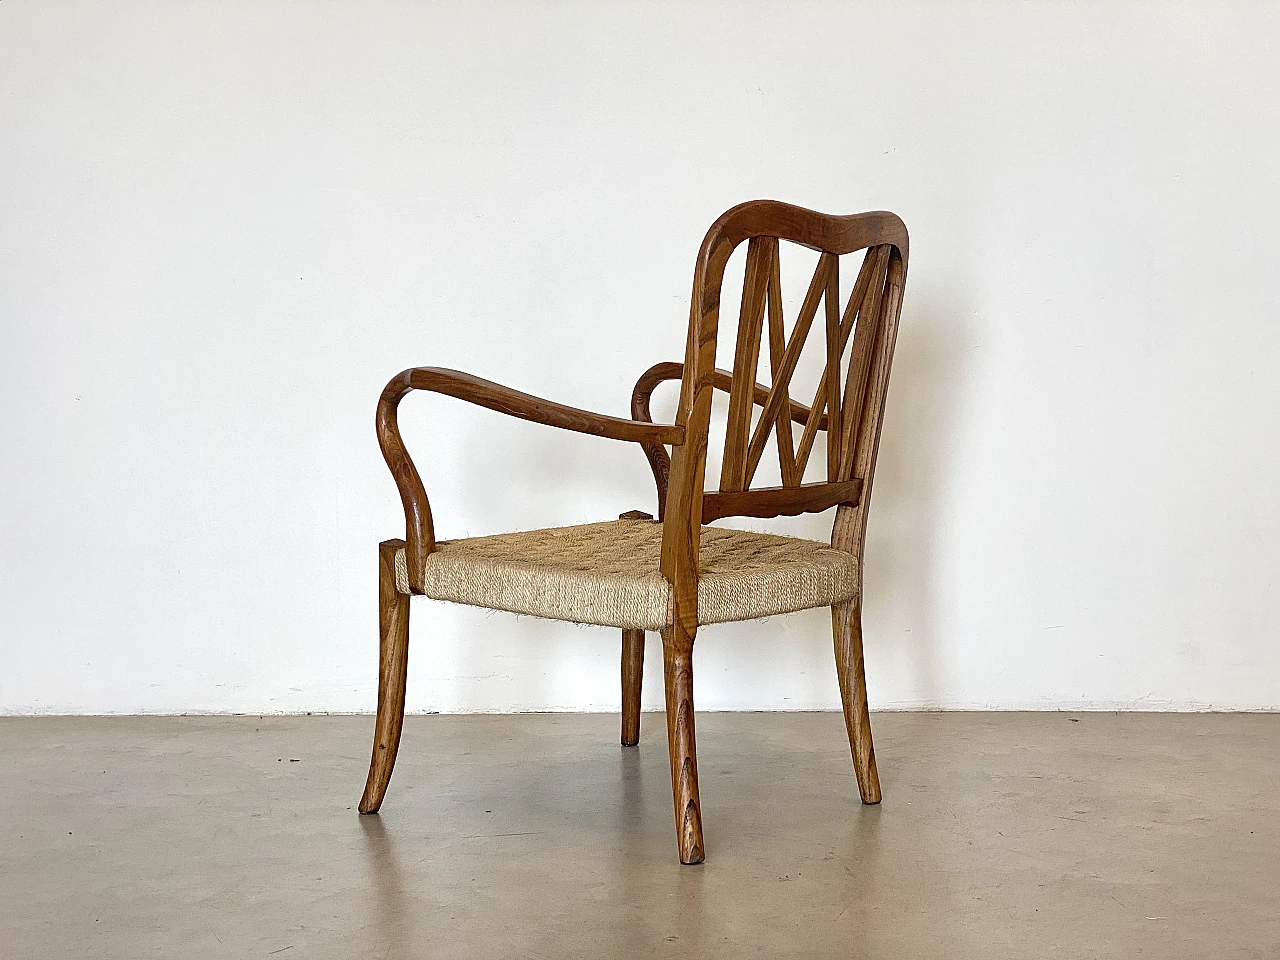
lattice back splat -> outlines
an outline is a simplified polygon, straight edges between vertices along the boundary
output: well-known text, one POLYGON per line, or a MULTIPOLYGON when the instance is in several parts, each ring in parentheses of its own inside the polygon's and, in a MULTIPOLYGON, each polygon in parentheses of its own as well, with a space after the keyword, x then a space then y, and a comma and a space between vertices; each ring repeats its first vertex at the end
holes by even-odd
POLYGON ((868 248, 850 296, 841 310, 838 256, 822 253, 789 338, 785 340, 777 237, 756 237, 749 244, 731 390, 727 430, 719 490, 727 492, 748 490, 771 433, 776 437, 783 486, 799 487, 819 429, 827 433, 828 484, 851 480, 859 431, 867 398, 868 379, 876 336, 899 285, 886 289, 891 250, 887 244, 868 248), (790 383, 820 307, 824 307, 826 362, 796 450, 790 416, 790 383), (766 315, 771 385, 753 430, 752 423, 753 391, 766 315), (844 353, 852 342, 852 353, 845 375, 841 377, 844 353))
MULTIPOLYGON (((686 481, 696 472, 698 488, 704 475, 711 392, 718 389, 730 394, 719 489, 701 497, 700 523, 734 515, 766 517, 824 510, 838 504, 857 506, 867 501, 905 278, 907 236, 899 218, 886 212, 834 218, 783 204, 760 200, 730 210, 710 229, 699 256, 685 364, 658 364, 642 377, 633 396, 632 415, 649 420, 648 399, 657 381, 682 378, 680 419, 687 416, 686 481), (714 368, 721 287, 726 261, 743 239, 748 243, 732 370, 714 368), (782 241, 818 250, 817 264, 789 334, 784 319, 780 263, 782 241), (816 324, 823 328, 825 363, 810 407, 791 397, 793 375, 816 324), (777 447, 782 487, 751 487, 757 469, 772 439, 777 447), (802 480, 820 431, 826 434, 827 478, 818 484, 802 480), (866 250, 847 299, 841 297, 840 256, 866 250), (766 338, 770 384, 756 382, 766 338)), ((669 508, 667 482, 672 463, 664 447, 645 445, 659 487, 659 515, 669 508)))

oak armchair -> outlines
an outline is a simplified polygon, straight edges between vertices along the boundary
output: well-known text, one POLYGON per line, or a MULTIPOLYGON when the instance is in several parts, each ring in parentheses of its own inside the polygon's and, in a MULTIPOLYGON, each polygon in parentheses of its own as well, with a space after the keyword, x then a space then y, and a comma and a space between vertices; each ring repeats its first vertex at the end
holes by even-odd
POLYGON ((907 265, 908 237, 901 219, 887 212, 832 217, 770 200, 734 206, 711 226, 697 254, 685 362, 659 363, 642 374, 633 391, 631 419, 616 418, 554 403, 457 371, 432 367, 408 369, 392 379, 379 398, 376 421, 379 444, 399 490, 406 518, 406 538, 380 544, 380 673, 374 747, 360 813, 379 810, 393 769, 403 723, 411 594, 550 618, 622 628, 622 744, 638 744, 644 631, 659 631, 663 647, 667 729, 678 848, 683 864, 704 860, 694 729, 692 650, 699 625, 750 619, 822 606, 832 609, 837 675, 861 799, 869 805, 881 801, 865 689, 861 624, 862 558, 868 506, 907 265), (641 444, 657 486, 657 520, 635 510, 614 521, 437 543, 425 489, 398 431, 397 404, 412 389, 441 393, 549 426, 641 444), (830 544, 706 525, 723 518, 792 516, 836 508, 830 544), (743 240, 748 244, 732 371, 715 367, 720 298, 726 263, 743 240), (818 250, 819 261, 789 335, 784 324, 779 263, 780 241, 818 250), (822 305, 826 361, 811 408, 790 399, 789 382, 822 305), (716 389, 728 393, 727 426, 718 491, 703 491, 712 396, 716 389), (680 380, 680 398, 674 424, 653 424, 648 404, 655 387, 667 380, 680 380), (750 486, 771 436, 776 437, 782 486, 750 486), (826 435, 826 480, 806 483, 803 476, 819 432, 826 435), (866 250, 843 310, 840 293, 840 256, 866 250), (771 386, 757 382, 762 340, 767 336, 771 386))

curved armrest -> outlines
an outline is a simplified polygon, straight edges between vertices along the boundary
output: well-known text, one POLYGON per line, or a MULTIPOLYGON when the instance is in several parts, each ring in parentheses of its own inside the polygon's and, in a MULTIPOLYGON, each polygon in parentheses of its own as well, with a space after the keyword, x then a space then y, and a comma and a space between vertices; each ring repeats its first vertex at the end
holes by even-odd
POLYGON ((444 394, 522 419, 586 434, 645 444, 682 444, 685 430, 681 425, 655 425, 646 417, 644 421, 620 419, 556 403, 460 371, 444 368, 422 367, 405 370, 392 379, 383 390, 378 403, 376 421, 379 445, 399 490, 406 517, 406 552, 408 579, 412 593, 422 593, 425 560, 435 547, 434 532, 429 502, 419 475, 403 444, 398 427, 397 413, 399 402, 411 391, 420 390, 444 394))

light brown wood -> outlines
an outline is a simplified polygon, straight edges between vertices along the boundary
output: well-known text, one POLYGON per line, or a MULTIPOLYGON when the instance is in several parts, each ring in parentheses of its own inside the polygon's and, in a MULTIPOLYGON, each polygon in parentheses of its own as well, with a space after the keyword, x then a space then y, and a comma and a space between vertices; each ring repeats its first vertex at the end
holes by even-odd
MULTIPOLYGON (((660 383, 667 381, 682 381, 684 372, 683 362, 667 361, 655 364, 640 376, 633 391, 632 418, 638 421, 649 422, 649 404, 652 393, 660 383)), ((717 367, 710 375, 709 382, 713 388, 728 393, 732 383, 732 372, 717 367)), ((802 425, 809 423, 810 408, 796 401, 790 400, 791 420, 802 425)), ((754 403, 761 406, 766 402, 771 388, 757 382, 754 389, 754 403)), ((823 412, 818 419, 818 429, 826 430, 826 416, 823 412)))
POLYGON ((751 423, 754 390, 758 371, 762 324, 773 255, 776 251, 776 241, 756 236, 749 243, 729 402, 728 419, 722 465, 720 487, 721 491, 739 491, 746 487, 746 446, 751 423))
MULTIPOLYGON (((908 249, 908 237, 905 225, 895 214, 881 211, 841 216, 828 215, 793 205, 771 200, 755 200, 740 204, 723 213, 709 228, 700 251, 697 268, 713 279, 720 279, 710 269, 743 241, 756 236, 768 236, 839 256, 880 244, 893 244, 906 258, 908 249)), ((712 293, 707 284, 703 292, 712 293)))
MULTIPOLYGON (((874 270, 875 254, 870 249, 865 258, 853 291, 850 297, 840 329, 839 351, 842 355, 855 326, 858 309, 872 282, 874 270)), ((796 454, 797 469, 803 474, 818 431, 828 429, 829 425, 824 411, 824 420, 807 422, 796 454)), ((829 378, 830 362, 824 366, 814 399, 814 409, 825 410, 830 395, 829 378)))
MULTIPOLYGON (((707 232, 695 268, 680 400, 675 422, 685 426, 685 442, 672 451, 666 483, 660 570, 672 585, 672 623, 663 634, 669 738, 677 832, 683 862, 702 854, 700 808, 696 798, 696 763, 693 759, 692 646, 696 633, 699 541, 705 506, 704 482, 722 286, 725 266, 735 247, 742 241, 764 236, 806 245, 832 257, 871 247, 890 247, 889 284, 904 278, 908 239, 901 221, 891 214, 868 214, 836 219, 782 204, 759 200, 727 211, 707 232), (687 708, 688 724, 680 724, 687 708)), ((840 356, 853 329, 857 307, 846 308, 847 323, 838 317, 838 283, 827 277, 822 288, 827 300, 828 361, 795 460, 800 476, 819 426, 817 415, 825 409, 830 434, 831 472, 840 469, 840 356)), ((896 332, 896 312, 901 297, 889 296, 895 315, 878 335, 868 378, 867 399, 857 438, 853 478, 864 481, 858 507, 841 506, 836 513, 853 510, 856 530, 863 530, 871 474, 860 474, 859 465, 874 466, 874 435, 877 439, 893 341, 883 331, 896 332)), ((744 377, 747 364, 736 363, 733 378, 744 377)), ((759 330, 754 315, 746 316, 750 332, 759 330)), ((866 293, 856 285, 853 300, 860 303, 866 293)), ((855 542, 861 560, 861 532, 855 542)), ((736 472, 736 455, 729 460, 736 472)))
MULTIPOLYGON (((876 335, 882 322, 881 307, 889 259, 889 247, 881 246, 873 249, 874 259, 869 253, 868 262, 873 262, 872 281, 858 302, 856 321, 843 399, 845 419, 842 425, 841 455, 838 477, 844 478, 850 475, 855 454, 859 428, 864 410, 868 374, 876 335)), ((850 308, 855 305, 851 297, 850 308)))
POLYGON ((693 637, 676 625, 662 632, 667 727, 676 831, 680 859, 683 864, 695 864, 703 862, 705 856, 696 755, 692 661, 693 637))
POLYGON ((856 479, 848 481, 807 484, 791 487, 771 487, 731 492, 709 492, 704 495, 702 512, 703 524, 731 516, 768 518, 782 516, 793 516, 805 513, 821 512, 840 504, 856 505, 861 495, 862 481, 856 479))
POLYGON ((891 250, 886 271, 886 288, 862 402, 863 410, 853 457, 852 475, 863 479, 864 485, 861 499, 856 508, 838 510, 832 533, 832 545, 856 555, 862 570, 866 525, 893 352, 896 339, 906 264, 891 250))
MULTIPOLYGON (((644 372, 637 381, 633 390, 631 404, 632 419, 651 423, 650 402, 653 391, 661 382, 683 380, 684 363, 668 361, 656 364, 644 372)), ((658 494, 658 512, 660 521, 664 517, 667 487, 669 478, 671 458, 663 445, 644 441, 642 446, 653 473, 658 494)), ((788 400, 791 421, 804 425, 810 423, 811 409, 793 400, 788 400)), ((710 378, 712 387, 727 393, 732 383, 732 373, 716 367, 710 378)), ((754 404, 765 405, 770 393, 770 388, 756 382, 754 390, 754 404)), ((826 429, 827 416, 823 412, 817 419, 815 429, 826 429)))
MULTIPOLYGON (((780 408, 785 409, 790 408, 789 383, 790 375, 782 375, 781 371, 786 353, 785 320, 781 297, 780 254, 775 239, 768 291, 768 311, 770 359, 770 373, 774 386, 769 392, 776 390, 780 393, 780 408)), ((783 486, 796 486, 802 481, 796 470, 794 443, 790 416, 780 416, 775 414, 771 421, 777 441, 783 486)), ((750 448, 748 454, 748 484, 759 460, 759 453, 752 457, 750 448)), ((764 423, 765 411, 761 411, 760 422, 764 423)))
POLYGON ((874 752, 866 688, 862 638, 860 601, 856 599, 832 607, 832 617, 836 667, 843 708, 843 712, 861 798, 864 804, 876 804, 882 800, 874 752))
POLYGON ((403 371, 399 378, 400 385, 405 391, 412 390, 428 391, 455 397, 508 415, 567 430, 626 441, 680 444, 685 430, 679 425, 659 425, 608 416, 554 402, 456 370, 434 367, 419 367, 403 371))
MULTIPOLYGON (((767 442, 770 431, 778 419, 784 400, 790 401, 787 391, 818 308, 828 290, 831 276, 837 262, 835 257, 824 254, 819 260, 789 340, 779 363, 779 368, 773 375, 774 382, 767 396, 748 450, 748 476, 753 475, 767 442)), ((813 430, 824 429, 828 414, 824 414, 821 423, 813 423, 813 430)), ((793 474, 798 477, 795 471, 795 456, 791 457, 793 474)), ((811 421, 806 419, 806 428, 811 421)))
POLYGON ((645 640, 645 632, 641 630, 623 630, 621 668, 622 710, 621 741, 622 746, 636 746, 639 741, 641 714, 641 702, 645 640))
POLYGON ((402 733, 406 690, 409 629, 409 596, 398 592, 395 580, 394 557, 405 541, 390 540, 379 544, 379 598, 380 644, 378 701, 371 761, 365 789, 359 805, 360 814, 372 814, 379 810, 392 774, 402 733))
MULTIPOLYGON (((621 741, 622 746, 636 746, 639 740, 645 634, 643 630, 624 630, 622 631, 621 678, 622 708, 621 741)), ((620 514, 619 519, 652 520, 652 515, 637 509, 620 514)))
POLYGON ((841 412, 840 407, 840 370, 844 347, 844 341, 841 335, 839 296, 839 281, 837 268, 834 264, 830 273, 824 299, 826 320, 827 362, 824 371, 824 380, 827 385, 826 408, 829 424, 826 432, 828 443, 828 481, 833 482, 838 479, 841 412))
MULTIPOLYGON (((867 513, 900 310, 906 263, 892 248, 883 248, 877 258, 876 273, 885 277, 884 292, 860 311, 874 322, 866 328, 866 369, 855 382, 852 372, 845 393, 846 409, 859 411, 859 420, 845 431, 845 437, 857 441, 853 448, 842 450, 842 476, 851 471, 864 479, 865 487, 859 503, 838 508, 832 534, 832 546, 857 555, 860 582, 862 576, 867 513)), ((873 805, 882 799, 874 752, 865 679, 860 583, 857 599, 832 608, 835 657, 845 720, 862 802, 873 805)), ((853 363, 858 361, 859 346, 855 343, 853 363)))

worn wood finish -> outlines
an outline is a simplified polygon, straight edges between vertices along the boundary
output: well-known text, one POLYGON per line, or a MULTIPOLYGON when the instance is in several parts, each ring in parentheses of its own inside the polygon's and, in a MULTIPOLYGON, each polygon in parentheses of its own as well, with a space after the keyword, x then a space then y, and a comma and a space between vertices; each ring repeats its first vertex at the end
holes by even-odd
POLYGON ((405 545, 403 540, 390 540, 379 544, 379 596, 380 648, 378 701, 373 749, 366 786, 358 808, 361 814, 376 813, 381 805, 393 770, 402 732, 406 692, 409 615, 409 596, 398 592, 395 580, 394 561, 396 553, 405 545))
POLYGON ((639 740, 641 713, 641 702, 645 640, 645 632, 641 630, 623 630, 621 666, 622 709, 621 742, 622 746, 636 746, 639 740))
MULTIPOLYGON (((378 441, 400 492, 406 518, 406 549, 410 590, 422 593, 425 560, 435 546, 431 512, 421 480, 402 443, 396 419, 399 401, 412 389, 444 393, 509 415, 583 433, 639 443, 647 456, 657 485, 662 530, 660 571, 671 585, 671 620, 662 631, 667 724, 676 830, 681 861, 699 863, 704 855, 694 729, 692 655, 698 628, 699 541, 703 522, 734 515, 770 517, 837 508, 831 544, 862 559, 868 506, 908 257, 907 229, 894 214, 879 212, 836 218, 774 201, 753 201, 728 210, 708 230, 696 260, 684 362, 656 364, 639 378, 632 393, 630 421, 549 402, 457 371, 429 367, 407 370, 389 382, 378 404, 378 441), (744 240, 749 246, 731 372, 715 367, 720 305, 726 262, 744 240), (780 242, 800 244, 820 252, 818 265, 789 338, 784 327, 779 264, 780 242), (826 359, 813 404, 807 408, 791 398, 790 381, 806 338, 823 303, 826 359), (712 397, 716 389, 729 393, 729 416, 719 492, 704 491, 712 397), (679 405, 673 425, 653 425, 649 398, 659 382, 680 379, 679 405), (777 438, 782 487, 752 489, 750 485, 771 433, 777 438), (825 483, 804 484, 803 475, 818 432, 827 432, 828 472, 825 483), (839 256, 867 250, 846 306, 841 313, 839 256), (768 338, 770 385, 758 383, 762 339, 768 338), (844 352, 853 337, 847 373, 842 377, 844 352), (793 423, 804 426, 794 450, 793 423), (753 407, 763 407, 753 430, 753 407)), ((382 661, 375 749, 362 812, 377 810, 390 775, 403 717, 408 598, 395 592, 392 564, 399 541, 389 541, 382 549, 382 661)), ((851 747, 864 802, 880 800, 866 698, 859 599, 832 608, 835 654, 851 747)), ((623 744, 637 742, 644 632, 624 630, 622 656, 623 744)))
POLYGON ((667 727, 675 821, 680 861, 685 864, 702 863, 705 855, 697 770, 692 667, 693 638, 677 625, 663 631, 664 677, 667 727))
POLYGON ((832 606, 832 617, 836 666, 845 722, 862 803, 877 804, 882 800, 874 752, 865 680, 860 598, 832 606))
POLYGON ((731 492, 709 492, 704 495, 702 513, 703 524, 731 516, 766 518, 821 512, 840 504, 857 505, 862 487, 861 479, 841 482, 804 484, 794 487, 769 487, 731 492))

